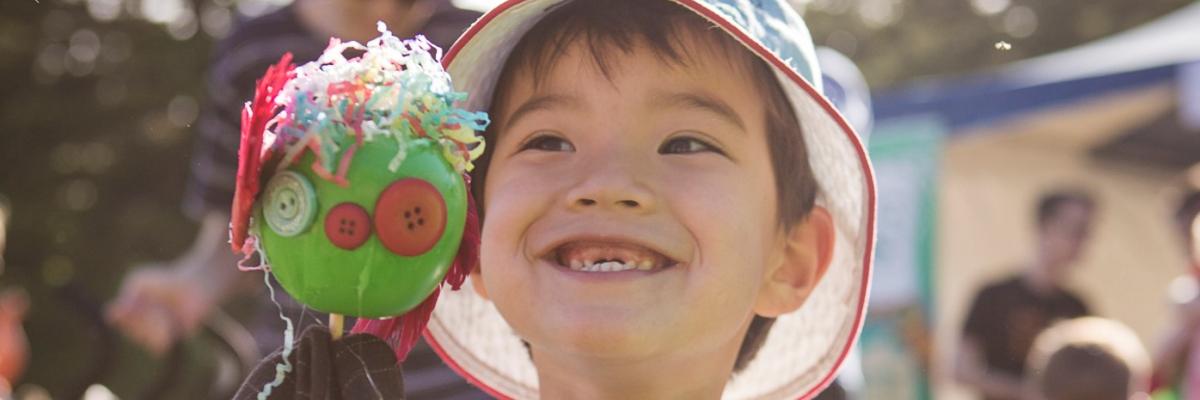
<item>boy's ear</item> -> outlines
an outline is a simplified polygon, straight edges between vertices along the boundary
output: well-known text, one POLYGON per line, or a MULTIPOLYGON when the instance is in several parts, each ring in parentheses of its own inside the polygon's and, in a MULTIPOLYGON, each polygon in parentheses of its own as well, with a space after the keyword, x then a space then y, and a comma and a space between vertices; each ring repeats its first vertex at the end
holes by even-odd
POLYGON ((481 297, 487 300, 491 300, 488 296, 487 291, 482 278, 481 268, 478 262, 474 267, 469 275, 472 285, 471 285, 475 292, 481 297))
POLYGON ((771 318, 790 313, 800 307, 805 301, 827 270, 831 261, 836 239, 834 224, 831 216, 823 207, 815 206, 806 218, 783 233, 782 254, 773 265, 769 265, 764 283, 754 308, 755 313, 760 316, 771 318))

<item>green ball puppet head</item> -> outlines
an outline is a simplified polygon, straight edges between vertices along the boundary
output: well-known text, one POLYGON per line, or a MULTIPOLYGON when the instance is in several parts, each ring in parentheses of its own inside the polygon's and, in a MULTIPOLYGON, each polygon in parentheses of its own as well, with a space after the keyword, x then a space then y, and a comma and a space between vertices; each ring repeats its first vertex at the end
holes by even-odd
POLYGON ((285 290, 302 303, 324 312, 372 318, 399 316, 434 297, 444 278, 457 288, 473 265, 479 236, 464 175, 484 149, 477 132, 487 125, 487 115, 454 108, 454 102, 465 99, 465 94, 453 91, 448 77, 432 52, 437 50, 423 38, 400 40, 381 27, 382 36, 364 45, 333 40, 321 59, 292 69, 289 55, 267 71, 244 115, 237 190, 231 232, 233 249, 267 266, 285 290), (362 53, 347 60, 347 51, 362 53))

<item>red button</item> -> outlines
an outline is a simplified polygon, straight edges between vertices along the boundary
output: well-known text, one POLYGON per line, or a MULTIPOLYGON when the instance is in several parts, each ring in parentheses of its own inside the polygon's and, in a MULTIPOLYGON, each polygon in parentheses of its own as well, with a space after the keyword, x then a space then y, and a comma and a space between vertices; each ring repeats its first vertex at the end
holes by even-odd
POLYGON ((374 216, 374 228, 382 244, 391 251, 402 256, 416 256, 424 253, 437 244, 445 229, 447 212, 445 202, 439 191, 427 181, 417 178, 406 178, 396 181, 384 190, 377 201, 374 216))
POLYGON ((356 204, 347 202, 339 204, 332 208, 327 215, 324 226, 326 235, 331 243, 340 248, 348 250, 352 250, 362 245, 370 235, 371 231, 370 217, 363 207, 356 204))

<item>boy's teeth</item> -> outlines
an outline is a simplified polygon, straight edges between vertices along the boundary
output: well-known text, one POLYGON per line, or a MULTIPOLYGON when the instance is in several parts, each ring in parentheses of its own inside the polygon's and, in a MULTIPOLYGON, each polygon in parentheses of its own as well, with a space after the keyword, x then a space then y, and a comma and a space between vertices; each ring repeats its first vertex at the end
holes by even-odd
POLYGON ((615 272, 631 270, 651 271, 670 265, 669 260, 665 256, 645 247, 635 244, 584 242, 573 242, 562 246, 555 250, 554 257, 559 265, 574 271, 597 272, 615 272))
MULTIPOLYGON (((572 262, 571 269, 584 272, 617 272, 638 269, 640 268, 636 265, 623 263, 618 261, 608 261, 606 262, 581 264, 579 268, 575 268, 576 262, 572 262)), ((647 270, 650 268, 644 268, 647 270)))

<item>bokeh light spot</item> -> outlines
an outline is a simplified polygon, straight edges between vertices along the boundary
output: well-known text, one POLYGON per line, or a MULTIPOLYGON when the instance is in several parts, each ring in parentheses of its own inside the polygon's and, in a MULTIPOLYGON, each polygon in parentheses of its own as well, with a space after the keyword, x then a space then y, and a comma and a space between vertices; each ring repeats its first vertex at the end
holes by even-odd
POLYGON ((91 63, 95 61, 101 52, 101 46, 100 37, 93 31, 89 29, 80 29, 71 36, 69 43, 68 54, 80 62, 91 63))
POLYGON ((199 112, 199 106, 196 100, 189 95, 177 95, 168 103, 167 114, 168 121, 173 125, 180 128, 189 127, 196 119, 199 112))
MULTIPOLYGON (((109 22, 114 20, 120 16, 121 10, 122 0, 87 0, 87 8, 90 15, 96 20, 102 22, 109 22)), ((146 2, 151 4, 151 1, 146 2)))
POLYGON ((85 179, 74 179, 60 186, 59 191, 59 201, 61 206, 72 211, 85 211, 90 209, 95 206, 98 196, 98 190, 96 185, 92 181, 85 179))
POLYGON ((204 5, 200 18, 202 30, 208 35, 215 38, 223 38, 228 34, 232 26, 233 20, 233 16, 231 11, 227 6, 213 5, 204 5))
POLYGON ((1036 31, 1038 26, 1038 19, 1036 14, 1032 9, 1027 6, 1016 6, 1009 10, 1005 15, 1003 21, 1003 25, 1006 32, 1010 35, 1016 38, 1023 38, 1028 37, 1036 31))
POLYGON ((971 5, 975 12, 981 15, 994 15, 1004 11, 1011 6, 1011 0, 971 0, 971 5))

